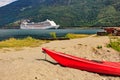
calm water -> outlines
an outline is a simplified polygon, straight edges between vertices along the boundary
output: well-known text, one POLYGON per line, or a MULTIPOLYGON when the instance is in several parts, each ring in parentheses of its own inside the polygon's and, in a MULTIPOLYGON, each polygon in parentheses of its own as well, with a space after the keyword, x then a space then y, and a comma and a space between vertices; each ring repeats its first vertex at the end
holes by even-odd
POLYGON ((64 36, 68 33, 73 33, 88 34, 95 34, 96 32, 102 30, 100 29, 58 29, 54 30, 56 29, 42 30, 28 30, 14 29, 1 29, 0 32, 0 40, 2 40, 7 39, 12 37, 17 38, 23 38, 29 36, 40 39, 45 38, 49 38, 50 37, 50 33, 52 32, 56 32, 56 35, 59 37, 64 36))

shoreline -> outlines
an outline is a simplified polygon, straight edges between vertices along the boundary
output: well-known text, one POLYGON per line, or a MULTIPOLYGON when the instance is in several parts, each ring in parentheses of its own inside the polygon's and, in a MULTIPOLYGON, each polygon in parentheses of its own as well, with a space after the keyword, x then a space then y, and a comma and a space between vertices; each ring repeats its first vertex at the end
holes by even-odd
POLYGON ((64 52, 64 53, 73 55, 79 57, 88 59, 93 60, 100 60, 109 61, 120 62, 120 52, 118 52, 110 48, 108 48, 107 49, 106 44, 109 43, 109 38, 106 36, 101 36, 97 37, 93 36, 90 36, 88 37, 76 39, 64 40, 50 41, 49 43, 45 43, 38 47, 32 48, 26 47, 21 50, 15 50, 11 48, 10 47, 10 52, 9 49, 5 53, 4 51, 0 51, 0 80, 93 80, 91 79, 98 80, 120 80, 120 77, 110 76, 102 75, 95 73, 80 70, 64 67, 63 67, 58 64, 51 64, 49 61, 57 63, 47 55, 47 61, 44 60, 45 56, 42 52, 41 48, 44 47, 60 52, 64 52), (99 46, 103 46, 102 47, 101 49, 96 48, 99 46))

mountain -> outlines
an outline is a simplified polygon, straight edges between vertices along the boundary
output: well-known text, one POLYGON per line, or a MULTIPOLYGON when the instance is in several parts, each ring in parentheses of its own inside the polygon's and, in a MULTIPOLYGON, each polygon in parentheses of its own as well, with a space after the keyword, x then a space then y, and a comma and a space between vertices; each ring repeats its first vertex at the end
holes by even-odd
POLYGON ((32 21, 36 22, 43 21, 47 19, 53 20, 58 24, 64 27, 72 27, 89 26, 120 26, 120 0, 18 0, 6 6, 2 7, 0 7, 0 26, 10 26, 8 27, 14 26, 18 26, 20 22, 20 20, 26 19, 30 19, 32 21))

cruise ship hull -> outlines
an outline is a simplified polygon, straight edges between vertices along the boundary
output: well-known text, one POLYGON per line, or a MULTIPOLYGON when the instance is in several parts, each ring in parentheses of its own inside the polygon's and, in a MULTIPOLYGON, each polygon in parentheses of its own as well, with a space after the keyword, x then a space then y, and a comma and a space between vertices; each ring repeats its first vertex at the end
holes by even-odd
POLYGON ((26 27, 22 26, 19 28, 21 29, 56 29, 60 26, 58 25, 54 26, 50 26, 40 27, 28 26, 24 26, 26 27))
POLYGON ((30 23, 26 20, 23 21, 20 26, 20 29, 56 29, 60 26, 59 25, 55 25, 57 24, 53 21, 47 19, 46 21, 36 23, 32 22, 30 23))

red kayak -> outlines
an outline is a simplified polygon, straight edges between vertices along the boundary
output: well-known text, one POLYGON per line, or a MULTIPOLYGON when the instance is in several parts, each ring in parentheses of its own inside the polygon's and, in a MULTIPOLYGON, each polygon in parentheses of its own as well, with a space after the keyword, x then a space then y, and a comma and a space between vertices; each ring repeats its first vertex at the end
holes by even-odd
POLYGON ((70 55, 59 52, 58 52, 44 48, 41 49, 50 56, 61 65, 68 67, 77 69, 84 70, 97 73, 104 74, 112 75, 116 76, 120 76, 120 62, 113 62, 101 61, 89 60, 82 58, 80 58, 70 55))

